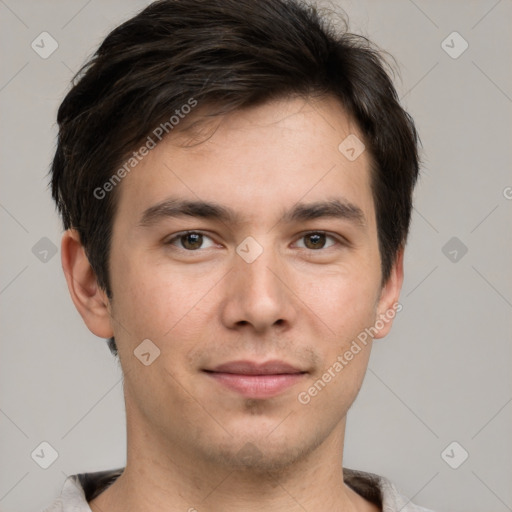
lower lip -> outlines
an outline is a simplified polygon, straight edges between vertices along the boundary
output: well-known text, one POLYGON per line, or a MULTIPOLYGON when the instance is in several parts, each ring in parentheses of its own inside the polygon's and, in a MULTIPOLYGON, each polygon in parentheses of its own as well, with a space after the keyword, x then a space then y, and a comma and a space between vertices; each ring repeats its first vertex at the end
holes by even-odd
POLYGON ((232 374, 228 373, 206 372, 209 376, 225 386, 250 398, 269 398, 277 395, 304 379, 305 373, 285 374, 259 375, 232 374))

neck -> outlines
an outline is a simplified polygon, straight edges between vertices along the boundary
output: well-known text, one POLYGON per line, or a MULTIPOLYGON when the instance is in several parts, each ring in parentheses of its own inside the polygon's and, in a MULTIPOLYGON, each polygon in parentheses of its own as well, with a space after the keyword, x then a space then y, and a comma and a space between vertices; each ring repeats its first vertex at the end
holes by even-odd
MULTIPOLYGON (((344 484, 342 465, 343 443, 345 424, 344 418, 323 442, 306 453, 293 454, 284 465, 258 460, 258 447, 248 443, 243 449, 247 451, 247 465, 234 466, 227 462, 223 464, 218 457, 210 456, 196 452, 192 453, 183 444, 164 437, 162 432, 146 424, 128 421, 127 436, 127 462, 124 472, 110 487, 89 503, 92 512, 127 512, 144 509, 149 512, 168 512, 174 510, 193 512, 207 510, 212 512, 257 511, 274 511, 301 512, 305 510, 374 511, 378 510, 344 484)), ((127 417, 133 420, 133 415, 129 414, 127 403, 127 417)))

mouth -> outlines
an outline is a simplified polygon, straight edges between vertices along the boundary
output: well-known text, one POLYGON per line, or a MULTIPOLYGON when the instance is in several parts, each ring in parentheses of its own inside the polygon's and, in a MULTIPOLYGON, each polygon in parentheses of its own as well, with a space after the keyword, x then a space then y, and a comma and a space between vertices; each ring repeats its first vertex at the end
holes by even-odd
POLYGON ((264 363, 259 363, 248 361, 236 361, 217 366, 213 369, 204 369, 203 371, 207 376, 218 384, 248 398, 261 399, 270 398, 278 395, 303 380, 308 372, 282 361, 271 361, 264 363))

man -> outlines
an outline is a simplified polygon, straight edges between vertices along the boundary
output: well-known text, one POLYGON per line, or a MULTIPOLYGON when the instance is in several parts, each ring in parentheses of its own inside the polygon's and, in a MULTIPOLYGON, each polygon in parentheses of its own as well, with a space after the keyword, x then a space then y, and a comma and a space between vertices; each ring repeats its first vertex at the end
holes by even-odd
POLYGON ((64 222, 62 262, 72 300, 92 333, 107 339, 123 370, 127 426, 127 467, 69 477, 60 498, 47 510, 108 512, 145 511, 379 511, 419 511, 386 478, 342 468, 346 415, 362 384, 373 339, 387 335, 397 310, 403 277, 403 253, 410 219, 412 191, 418 174, 417 134, 411 119, 401 107, 379 55, 364 38, 334 31, 311 7, 285 0, 157 1, 109 34, 59 108, 59 141, 52 169, 52 190, 64 222))

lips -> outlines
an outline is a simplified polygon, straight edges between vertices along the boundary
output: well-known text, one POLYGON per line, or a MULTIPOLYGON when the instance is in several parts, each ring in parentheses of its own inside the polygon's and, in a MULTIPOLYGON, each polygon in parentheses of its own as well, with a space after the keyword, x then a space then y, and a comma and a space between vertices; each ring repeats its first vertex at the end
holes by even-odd
POLYGON ((235 361, 222 364, 217 366, 211 370, 205 370, 221 373, 226 373, 248 375, 268 375, 305 373, 306 372, 283 361, 275 360, 274 360, 263 363, 258 363, 250 361, 235 361))
POLYGON ((290 364, 283 361, 274 360, 263 363, 258 363, 250 361, 235 361, 219 365, 212 369, 204 369, 207 376, 222 386, 243 395, 248 398, 260 399, 269 398, 276 396, 292 386, 303 380, 307 372, 290 364))

